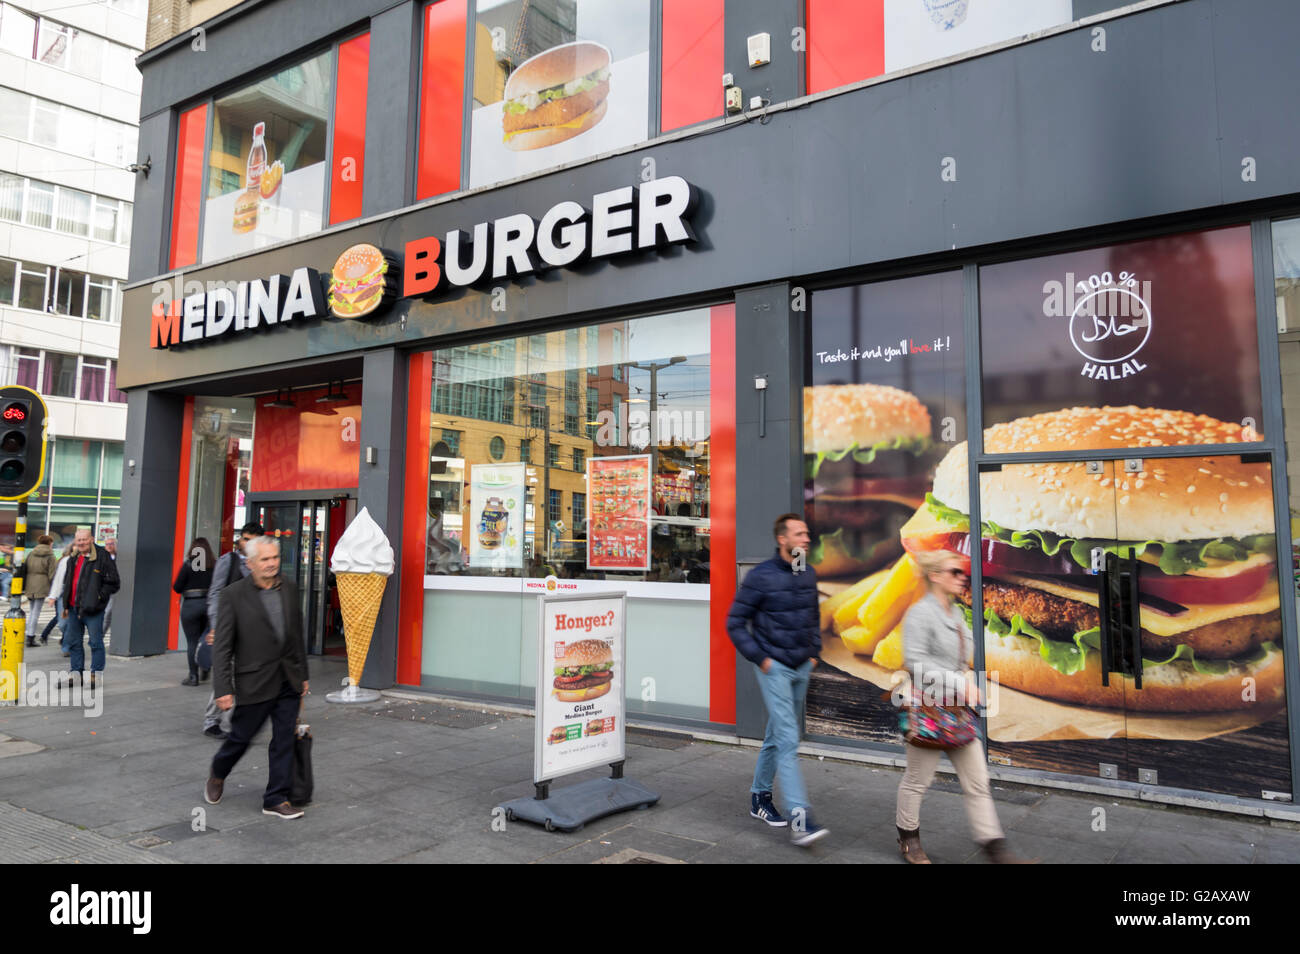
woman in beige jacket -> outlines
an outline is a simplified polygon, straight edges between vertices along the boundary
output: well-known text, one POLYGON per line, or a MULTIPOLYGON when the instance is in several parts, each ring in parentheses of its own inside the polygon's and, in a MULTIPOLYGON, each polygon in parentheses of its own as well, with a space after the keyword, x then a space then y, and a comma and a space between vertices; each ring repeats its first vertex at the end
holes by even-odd
POLYGON ((29 615, 26 631, 27 638, 26 645, 35 647, 39 624, 40 613, 50 591, 52 578, 57 561, 53 553, 51 536, 43 535, 38 538, 37 546, 26 557, 24 563, 24 582, 23 595, 29 600, 29 615))

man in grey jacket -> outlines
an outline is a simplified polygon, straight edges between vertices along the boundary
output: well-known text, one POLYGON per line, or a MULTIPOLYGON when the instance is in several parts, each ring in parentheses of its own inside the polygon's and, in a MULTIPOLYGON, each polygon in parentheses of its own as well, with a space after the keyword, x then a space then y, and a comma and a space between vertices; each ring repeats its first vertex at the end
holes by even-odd
MULTIPOLYGON (((215 625, 218 618, 219 599, 223 589, 248 575, 247 560, 244 548, 248 542, 265 534, 261 524, 251 521, 241 528, 240 536, 233 549, 219 557, 215 567, 207 598, 209 630, 204 639, 210 647, 215 641, 215 625)), ((230 734, 233 707, 223 710, 217 706, 215 696, 211 693, 204 716, 203 732, 207 736, 224 739, 230 734)))

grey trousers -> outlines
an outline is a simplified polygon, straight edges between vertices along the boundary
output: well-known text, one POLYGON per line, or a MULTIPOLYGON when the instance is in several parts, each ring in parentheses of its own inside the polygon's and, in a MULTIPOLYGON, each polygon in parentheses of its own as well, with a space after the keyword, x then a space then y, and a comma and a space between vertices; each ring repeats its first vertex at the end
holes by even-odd
POLYGON ((211 691, 205 712, 203 727, 204 731, 217 724, 223 732, 229 734, 231 730, 234 708, 223 711, 217 707, 214 695, 211 691))

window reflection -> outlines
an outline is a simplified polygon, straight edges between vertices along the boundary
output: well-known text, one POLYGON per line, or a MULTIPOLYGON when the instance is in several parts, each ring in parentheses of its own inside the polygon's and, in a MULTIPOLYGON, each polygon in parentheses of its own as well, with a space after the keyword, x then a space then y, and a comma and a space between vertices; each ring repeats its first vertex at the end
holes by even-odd
MULTIPOLYGON (((709 581, 709 312, 702 309, 445 349, 435 352, 432 363, 427 558, 428 573, 689 582, 709 581), (610 571, 590 569, 593 537, 610 532, 604 497, 593 497, 588 472, 593 461, 619 456, 645 460, 653 477, 646 485, 641 467, 646 534, 640 553, 648 552, 649 569, 610 571), (522 472, 521 565, 501 570, 470 564, 471 538, 486 500, 474 503, 474 468, 502 467, 502 474, 513 474, 512 464, 522 472)), ((492 490, 494 514, 509 494, 492 490)))

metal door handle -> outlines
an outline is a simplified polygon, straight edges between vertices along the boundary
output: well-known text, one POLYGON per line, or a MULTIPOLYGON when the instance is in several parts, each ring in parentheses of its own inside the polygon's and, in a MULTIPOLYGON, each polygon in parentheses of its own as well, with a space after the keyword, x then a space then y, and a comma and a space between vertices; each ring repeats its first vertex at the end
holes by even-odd
POLYGON ((1131 630, 1131 639, 1132 665, 1136 689, 1142 689, 1143 664, 1141 641, 1141 617, 1139 587, 1139 562, 1135 552, 1131 551, 1129 560, 1130 564, 1129 583, 1129 616, 1128 623, 1131 630))
POLYGON ((1112 610, 1110 586, 1110 554, 1106 554, 1102 548, 1096 548, 1093 552, 1093 563, 1096 568, 1100 554, 1100 570, 1096 573, 1099 582, 1098 603, 1100 625, 1102 686, 1109 687, 1109 675, 1112 668, 1111 635, 1111 620, 1112 610))

